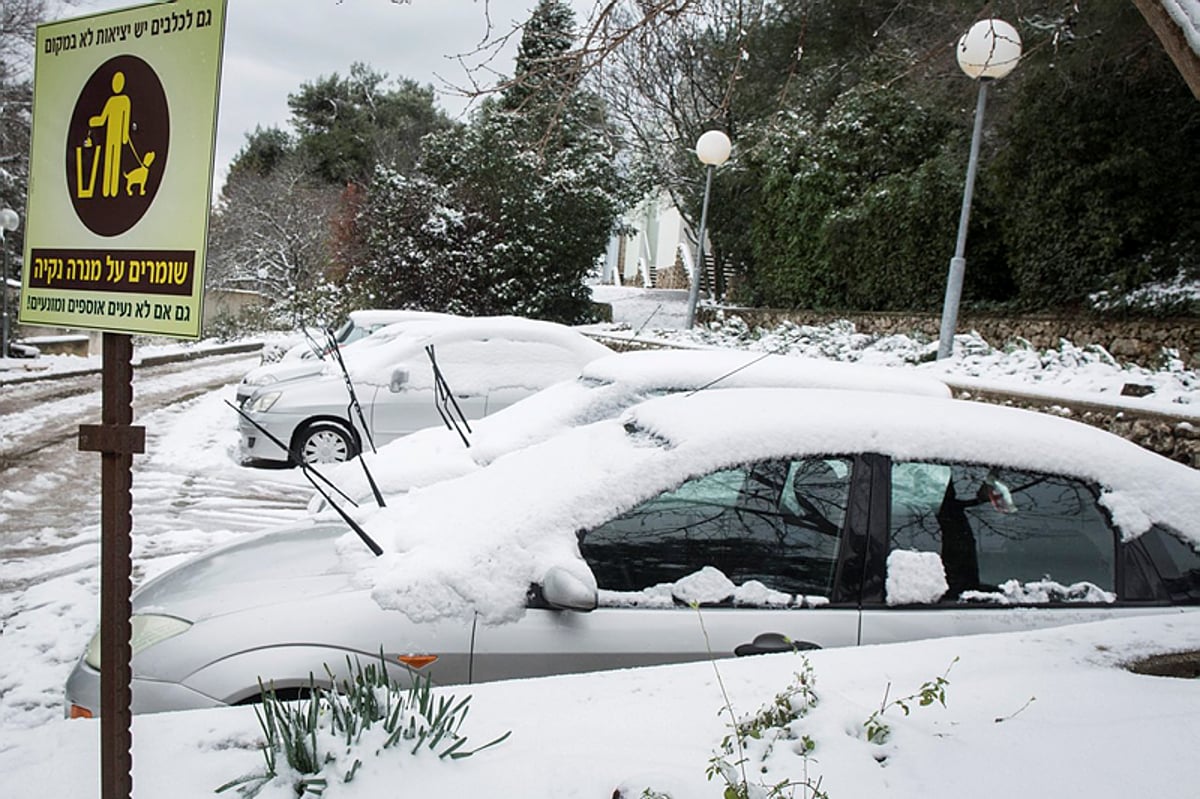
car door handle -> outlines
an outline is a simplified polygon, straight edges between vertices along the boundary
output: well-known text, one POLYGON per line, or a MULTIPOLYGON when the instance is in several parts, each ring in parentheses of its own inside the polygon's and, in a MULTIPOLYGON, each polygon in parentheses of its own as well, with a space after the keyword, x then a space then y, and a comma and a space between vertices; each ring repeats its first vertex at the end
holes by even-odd
POLYGON ((767 654, 794 651, 812 650, 821 648, 818 644, 806 641, 798 641, 778 633, 762 633, 755 637, 752 642, 738 645, 734 650, 734 654, 739 657, 762 654, 767 654))

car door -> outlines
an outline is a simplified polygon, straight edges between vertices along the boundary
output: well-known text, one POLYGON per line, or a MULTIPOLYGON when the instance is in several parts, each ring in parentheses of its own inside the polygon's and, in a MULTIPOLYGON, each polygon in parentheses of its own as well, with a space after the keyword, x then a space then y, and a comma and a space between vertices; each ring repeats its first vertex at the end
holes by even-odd
POLYGON ((812 458, 754 463, 703 475, 645 502, 598 527, 579 532, 580 551, 598 581, 600 607, 587 613, 547 609, 533 593, 530 608, 519 623, 478 630, 473 663, 474 680, 487 680, 688 661, 857 643, 858 630, 856 569, 843 568, 853 547, 844 546, 844 532, 857 527, 849 499, 853 480, 853 461, 843 458, 812 458))
POLYGON ((880 574, 882 590, 864 598, 862 644, 956 635, 1028 629, 1162 611, 1166 604, 1155 600, 1153 567, 1140 567, 1099 501, 1101 492, 1092 484, 1076 478, 976 464, 946 463, 932 461, 897 461, 890 464, 890 502, 883 519, 873 520, 873 532, 886 538, 886 562, 874 561, 870 568, 880 574))
POLYGON ((447 413, 453 413, 456 406, 467 419, 479 419, 485 414, 487 402, 487 381, 475 366, 488 358, 488 342, 467 340, 436 344, 432 350, 450 393, 438 393, 431 360, 425 352, 418 352, 395 366, 404 373, 406 379, 376 388, 372 399, 371 418, 376 444, 381 445, 396 438, 430 426, 444 425, 439 406, 447 413))

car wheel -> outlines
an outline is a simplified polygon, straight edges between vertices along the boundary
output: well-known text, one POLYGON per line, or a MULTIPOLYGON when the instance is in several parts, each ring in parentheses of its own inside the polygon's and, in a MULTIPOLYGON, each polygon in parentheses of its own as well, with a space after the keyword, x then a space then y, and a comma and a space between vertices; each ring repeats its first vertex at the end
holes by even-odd
POLYGON ((295 455, 298 460, 307 464, 323 464, 344 462, 355 456, 357 451, 353 438, 341 425, 328 422, 319 422, 307 426, 296 439, 295 455))

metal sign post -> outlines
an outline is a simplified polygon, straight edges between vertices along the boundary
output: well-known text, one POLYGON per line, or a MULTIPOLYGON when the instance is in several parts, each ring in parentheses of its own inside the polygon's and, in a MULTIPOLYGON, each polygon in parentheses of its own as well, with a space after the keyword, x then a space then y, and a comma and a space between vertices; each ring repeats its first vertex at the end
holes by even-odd
POLYGON ((132 425, 132 340, 127 334, 105 333, 103 341, 103 400, 101 425, 81 425, 79 432, 79 450, 100 452, 102 457, 101 554, 101 778, 103 799, 128 799, 132 794, 132 727, 131 706, 132 692, 131 609, 132 457, 145 451, 145 428, 132 425))

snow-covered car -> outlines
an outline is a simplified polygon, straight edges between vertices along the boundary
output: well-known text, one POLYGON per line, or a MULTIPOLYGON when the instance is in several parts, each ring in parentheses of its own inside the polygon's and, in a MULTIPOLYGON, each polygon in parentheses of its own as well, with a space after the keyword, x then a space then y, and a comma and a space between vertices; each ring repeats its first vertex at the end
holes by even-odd
POLYGON ((571 328, 553 323, 510 317, 445 317, 434 320, 406 322, 388 326, 346 348, 342 355, 346 369, 326 362, 321 373, 259 387, 243 404, 239 422, 242 459, 247 462, 301 460, 309 464, 348 461, 371 442, 376 447, 426 427, 443 424, 443 413, 471 420, 484 417, 557 382, 575 376, 588 361, 610 354, 611 350, 571 328), (362 418, 352 407, 348 381, 362 412, 362 418))
MULTIPOLYGON (((330 350, 323 330, 308 330, 305 340, 290 347, 279 358, 250 370, 235 388, 238 405, 243 404, 257 388, 277 382, 321 373, 330 350)), ((348 346, 387 326, 399 323, 445 318, 448 314, 409 310, 362 309, 350 312, 345 322, 332 332, 332 338, 339 348, 348 346)))
MULTIPOLYGON (((941 397, 952 396, 944 382, 909 370, 737 350, 708 349, 696 350, 659 349, 615 353, 587 363, 577 378, 553 385, 472 425, 467 447, 457 433, 442 426, 428 428, 385 445, 369 461, 377 486, 386 494, 400 493, 427 483, 475 470, 504 454, 548 438, 566 429, 617 416, 623 409, 652 397, 672 393, 753 387, 821 388, 895 392, 941 397)), ((363 469, 346 464, 326 473, 341 490, 358 500, 372 496, 363 469)), ((310 503, 310 512, 320 512, 328 501, 318 492, 310 503)))
MULTIPOLYGON (((451 684, 737 656, 1053 626, 1107 618, 1200 611, 1200 474, 1106 432, 1060 417, 951 399, 881 393, 790 389, 734 389, 662 396, 498 458, 482 469, 393 498, 384 508, 360 507, 353 518, 383 552, 376 558, 344 523, 322 517, 206 553, 147 581, 134 595, 133 709, 137 713, 253 702, 266 684, 288 697, 346 672, 348 658, 382 659, 399 681, 418 673, 451 684)), ((99 713, 99 637, 79 659, 66 684, 66 712, 83 717, 99 713)))

